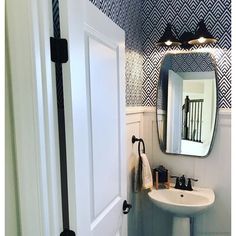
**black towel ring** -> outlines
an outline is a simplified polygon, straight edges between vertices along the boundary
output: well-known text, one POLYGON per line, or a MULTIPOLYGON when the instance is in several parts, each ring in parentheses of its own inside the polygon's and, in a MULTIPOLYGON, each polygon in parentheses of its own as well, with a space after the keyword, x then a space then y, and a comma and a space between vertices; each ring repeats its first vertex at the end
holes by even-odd
POLYGON ((142 138, 136 138, 133 134, 132 138, 132 142, 133 144, 138 141, 138 153, 140 158, 141 156, 140 143, 142 143, 143 147, 143 148, 142 152, 145 153, 145 146, 144 142, 142 138))

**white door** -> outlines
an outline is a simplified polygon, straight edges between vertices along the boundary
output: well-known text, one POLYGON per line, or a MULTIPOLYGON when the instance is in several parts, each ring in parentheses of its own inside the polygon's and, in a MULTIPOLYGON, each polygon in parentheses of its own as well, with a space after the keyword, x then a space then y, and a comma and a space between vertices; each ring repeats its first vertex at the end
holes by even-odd
POLYGON ((69 206, 70 228, 82 236, 110 236, 127 235, 126 225, 127 220, 122 211, 123 202, 126 198, 127 190, 126 183, 127 179, 124 141, 125 113, 125 80, 124 75, 125 53, 125 35, 123 31, 91 3, 87 0, 62 0, 60 5, 61 36, 68 39, 69 62, 63 65, 63 72, 65 103, 66 133, 68 169, 69 206))
POLYGON ((167 117, 167 146, 166 150, 167 152, 176 153, 181 153, 181 141, 182 119, 182 103, 183 83, 183 79, 178 74, 171 70, 169 71, 168 80, 168 96, 167 117))

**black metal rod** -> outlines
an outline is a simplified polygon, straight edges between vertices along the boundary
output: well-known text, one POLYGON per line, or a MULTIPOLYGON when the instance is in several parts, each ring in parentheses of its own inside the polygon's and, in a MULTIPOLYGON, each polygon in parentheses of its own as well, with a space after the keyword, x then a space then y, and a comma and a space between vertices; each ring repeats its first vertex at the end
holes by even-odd
POLYGON ((185 99, 184 110, 184 138, 187 139, 188 133, 188 129, 187 125, 188 121, 187 123, 189 108, 189 98, 187 95, 185 99))
POLYGON ((187 115, 187 139, 189 139, 190 127, 190 111, 191 107, 190 106, 192 104, 189 103, 189 111, 187 115))
POLYGON ((203 102, 201 102, 201 106, 200 117, 200 123, 201 121, 200 130, 200 140, 202 143, 202 136, 201 138, 202 134, 202 122, 203 124, 202 118, 203 104, 203 102))
POLYGON ((187 96, 186 96, 184 105, 182 107, 182 138, 184 139, 193 141, 197 142, 201 142, 202 126, 202 120, 203 104, 204 100, 202 99, 192 99, 192 100, 187 96))
POLYGON ((194 103, 194 133, 193 131, 194 135, 193 140, 196 141, 196 134, 195 136, 196 132, 196 103, 194 103))
POLYGON ((198 133, 199 129, 199 102, 196 102, 197 108, 197 128, 196 137, 196 141, 198 141, 198 135, 199 131, 198 133))
POLYGON ((189 108, 188 121, 188 128, 189 126, 188 130, 188 134, 187 139, 189 140, 190 139, 191 125, 191 116, 190 118, 191 112, 191 103, 189 103, 189 108))
MULTIPOLYGON (((63 226, 64 230, 68 230, 69 228, 69 213, 68 192, 67 169, 67 158, 66 154, 65 123, 64 102, 63 83, 62 68, 62 64, 58 63, 55 63, 56 79, 57 106, 58 120, 59 143, 60 161, 61 184, 61 188, 62 210, 62 214, 63 226)), ((58 0, 52 0, 53 11, 53 15, 54 37, 56 38, 60 38, 60 31, 59 8, 59 4, 58 0)))
POLYGON ((192 113, 192 103, 190 103, 190 111, 189 118, 190 128, 189 135, 189 139, 190 141, 192 137, 191 133, 192 135, 192 121, 191 117, 192 113))
POLYGON ((191 132, 191 140, 193 140, 193 129, 194 131, 193 124, 194 126, 193 121, 193 115, 194 109, 194 105, 195 104, 191 103, 192 108, 191 121, 191 127, 192 125, 191 132))
POLYGON ((58 107, 58 120, 59 140, 60 160, 61 184, 61 190, 62 206, 63 229, 69 229, 69 215, 68 196, 68 188, 67 169, 66 149, 65 130, 65 123, 64 108, 62 108, 58 107))

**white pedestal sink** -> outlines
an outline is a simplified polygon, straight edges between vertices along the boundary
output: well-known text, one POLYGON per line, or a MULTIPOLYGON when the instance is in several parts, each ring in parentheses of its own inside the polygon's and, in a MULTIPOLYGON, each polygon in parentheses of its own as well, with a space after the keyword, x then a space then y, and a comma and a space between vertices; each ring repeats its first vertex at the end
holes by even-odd
POLYGON ((215 196, 213 190, 204 188, 196 188, 192 191, 181 190, 173 188, 168 189, 162 189, 158 190, 154 189, 148 193, 149 197, 154 204, 160 208, 173 214, 174 215, 173 222, 173 236, 190 236, 190 217, 195 215, 201 213, 206 210, 211 206, 212 206, 215 200, 215 196))

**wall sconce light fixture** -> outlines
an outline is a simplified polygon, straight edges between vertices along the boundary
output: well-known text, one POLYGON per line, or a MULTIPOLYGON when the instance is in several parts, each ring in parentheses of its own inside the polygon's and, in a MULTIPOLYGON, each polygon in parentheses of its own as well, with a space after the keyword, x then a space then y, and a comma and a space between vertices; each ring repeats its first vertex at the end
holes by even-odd
POLYGON ((177 32, 172 30, 172 24, 168 23, 164 33, 160 39, 157 43, 157 45, 162 46, 179 46, 179 45, 183 48, 189 48, 195 45, 200 45, 212 43, 218 42, 217 41, 207 29, 204 20, 201 20, 198 24, 195 33, 189 32, 184 32, 179 38, 177 32))
POLYGON ((172 29, 172 25, 169 23, 168 23, 164 33, 160 39, 157 43, 157 45, 164 46, 177 46, 181 45, 181 43, 178 39, 177 35, 174 35, 174 33, 172 29))
POLYGON ((201 20, 198 24, 195 34, 193 39, 188 42, 189 44, 194 45, 198 45, 212 43, 218 42, 217 41, 207 29, 205 24, 204 20, 201 20))

